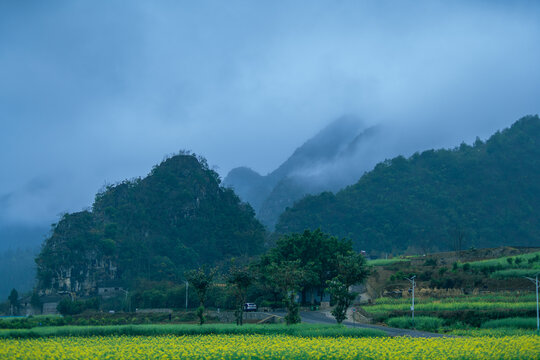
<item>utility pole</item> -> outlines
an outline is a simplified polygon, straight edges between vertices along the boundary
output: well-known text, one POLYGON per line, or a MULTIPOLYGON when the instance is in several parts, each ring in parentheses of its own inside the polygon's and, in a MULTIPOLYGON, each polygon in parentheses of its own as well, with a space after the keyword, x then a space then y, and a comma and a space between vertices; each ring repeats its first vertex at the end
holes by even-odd
POLYGON ((412 286, 412 304, 411 308, 412 314, 412 321, 414 327, 414 313, 415 295, 415 285, 416 287, 415 279, 416 275, 415 275, 410 278, 406 278, 411 282, 412 286))
POLYGON ((119 290, 125 293, 125 302, 127 303, 128 307, 128 312, 131 312, 131 303, 128 298, 129 292, 129 290, 125 290, 121 288, 119 288, 119 290))
POLYGON ((188 309, 188 290, 189 284, 187 280, 185 282, 186 291, 185 306, 187 312, 188 309))
POLYGON ((535 278, 528 277, 524 277, 529 280, 535 284, 536 296, 536 301, 537 319, 537 332, 540 336, 540 322, 539 303, 539 284, 538 277, 540 273, 536 273, 535 278))

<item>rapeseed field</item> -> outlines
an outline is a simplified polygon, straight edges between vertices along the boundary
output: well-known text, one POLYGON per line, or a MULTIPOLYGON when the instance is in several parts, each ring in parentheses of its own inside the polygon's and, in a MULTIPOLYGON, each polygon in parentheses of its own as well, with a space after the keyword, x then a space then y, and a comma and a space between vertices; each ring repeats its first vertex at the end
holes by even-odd
POLYGON ((421 338, 399 337, 360 338, 340 337, 336 338, 322 337, 309 338, 280 335, 223 335, 169 336, 130 336, 58 337, 31 339, 0 339, 0 359, 238 359, 540 359, 540 337, 536 335, 494 337, 454 338, 421 338))

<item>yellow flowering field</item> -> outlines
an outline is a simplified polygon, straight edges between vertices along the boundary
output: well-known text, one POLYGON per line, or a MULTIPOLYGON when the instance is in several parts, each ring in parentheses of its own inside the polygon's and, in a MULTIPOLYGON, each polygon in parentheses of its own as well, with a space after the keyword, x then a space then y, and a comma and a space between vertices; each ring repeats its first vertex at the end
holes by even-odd
POLYGON ((455 338, 416 338, 404 337, 356 338, 342 337, 336 338, 324 337, 308 338, 280 335, 202 335, 198 336, 154 336, 60 337, 29 339, 0 339, 0 359, 350 359, 354 358, 359 359, 540 359, 540 336, 535 335, 495 337, 455 338))

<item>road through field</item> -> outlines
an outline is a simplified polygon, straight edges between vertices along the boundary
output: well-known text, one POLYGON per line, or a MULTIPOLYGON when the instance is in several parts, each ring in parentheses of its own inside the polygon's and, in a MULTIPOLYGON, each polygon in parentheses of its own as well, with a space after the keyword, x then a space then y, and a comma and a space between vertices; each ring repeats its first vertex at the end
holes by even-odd
MULTIPOLYGON (((344 321, 343 323, 345 326, 352 327, 364 328, 380 330, 386 332, 390 336, 399 336, 422 337, 428 338, 433 337, 448 337, 448 335, 434 333, 414 330, 404 329, 395 328, 377 325, 354 323, 350 321, 344 321)), ((316 311, 311 311, 307 312, 301 312, 300 315, 303 323, 320 324, 336 324, 335 319, 327 316, 324 313, 316 311)))

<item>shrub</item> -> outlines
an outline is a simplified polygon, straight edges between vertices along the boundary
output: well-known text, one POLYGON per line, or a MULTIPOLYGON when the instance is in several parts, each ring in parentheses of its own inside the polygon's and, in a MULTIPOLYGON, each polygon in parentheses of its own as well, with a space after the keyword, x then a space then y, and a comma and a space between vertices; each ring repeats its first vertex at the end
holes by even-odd
POLYGON ((57 306, 57 310, 63 315, 74 315, 79 314, 89 309, 98 309, 99 305, 98 299, 94 298, 86 300, 77 300, 73 301, 68 298, 63 298, 57 306))
POLYGON ((424 263, 424 266, 437 266, 437 260, 433 258, 429 258, 431 259, 427 259, 424 263))

